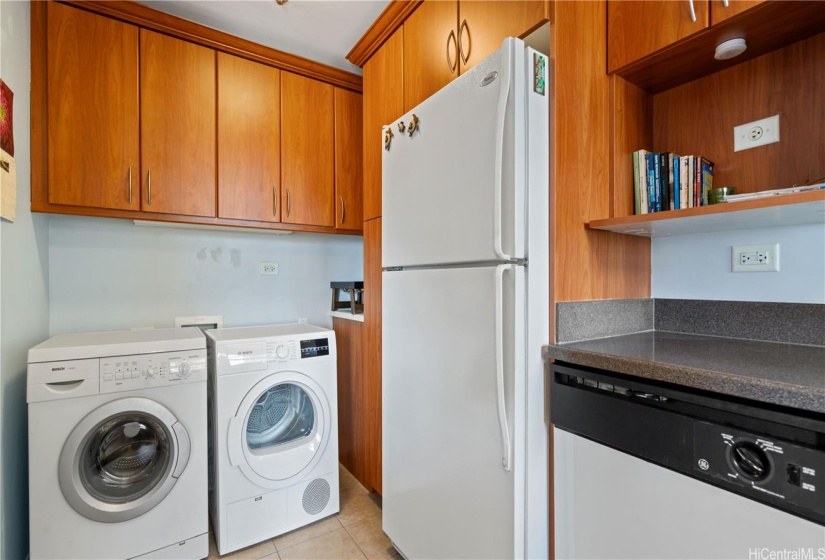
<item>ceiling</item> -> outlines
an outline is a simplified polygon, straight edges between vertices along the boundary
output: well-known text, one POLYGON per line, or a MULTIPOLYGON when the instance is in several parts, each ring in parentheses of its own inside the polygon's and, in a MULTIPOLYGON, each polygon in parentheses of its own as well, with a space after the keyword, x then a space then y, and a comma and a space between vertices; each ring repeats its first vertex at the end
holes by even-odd
POLYGON ((359 74, 361 70, 347 61, 345 56, 386 6, 390 0, 290 0, 281 7, 273 0, 152 0, 141 2, 152 8, 280 50, 359 74))

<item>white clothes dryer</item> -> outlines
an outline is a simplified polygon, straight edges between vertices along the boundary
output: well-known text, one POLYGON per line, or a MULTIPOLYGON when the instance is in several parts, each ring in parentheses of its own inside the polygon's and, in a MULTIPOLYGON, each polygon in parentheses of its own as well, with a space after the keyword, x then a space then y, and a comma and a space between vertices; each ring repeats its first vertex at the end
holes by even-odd
POLYGON ((339 504, 336 354, 335 333, 331 330, 304 324, 266 326, 207 330, 210 431, 210 512, 219 552, 225 554, 290 531, 338 512, 339 504))
POLYGON ((196 327, 59 335, 31 349, 28 355, 30 554, 32 560, 63 558, 104 559, 196 559, 208 556, 208 488, 205 337, 196 327))

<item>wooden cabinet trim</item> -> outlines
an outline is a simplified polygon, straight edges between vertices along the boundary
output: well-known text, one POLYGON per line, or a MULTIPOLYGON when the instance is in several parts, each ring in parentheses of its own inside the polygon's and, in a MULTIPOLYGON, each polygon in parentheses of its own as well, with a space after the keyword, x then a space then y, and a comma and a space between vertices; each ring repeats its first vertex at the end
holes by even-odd
MULTIPOLYGON (((104 2, 91 0, 63 0, 62 3, 115 19, 216 50, 251 60, 357 92, 361 92, 362 86, 361 76, 295 55, 283 52, 159 11, 133 1, 113 0, 104 2)), ((32 2, 32 10, 38 2, 32 2)))
POLYGON ((362 68, 365 64, 405 21, 424 0, 392 0, 345 57, 353 64, 362 68))
POLYGON ((825 11, 819 1, 772 0, 763 2, 704 30, 616 70, 616 74, 648 92, 656 94, 734 66, 822 32, 825 27, 825 11), (720 42, 737 37, 745 37, 749 48, 741 55, 732 59, 720 61, 714 59, 715 48, 720 42))

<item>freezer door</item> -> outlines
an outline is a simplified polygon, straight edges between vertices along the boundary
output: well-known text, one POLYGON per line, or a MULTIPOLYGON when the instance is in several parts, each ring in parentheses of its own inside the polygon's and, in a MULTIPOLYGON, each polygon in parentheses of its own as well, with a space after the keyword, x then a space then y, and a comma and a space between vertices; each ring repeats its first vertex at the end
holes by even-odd
POLYGON ((523 494, 517 492, 523 472, 522 420, 514 412, 516 386, 523 386, 523 352, 516 351, 523 336, 523 267, 507 265, 481 268, 412 270, 383 273, 383 529, 406 558, 518 558, 523 547, 523 494))
POLYGON ((525 134, 524 130, 525 78, 523 42, 507 38, 501 49, 384 129, 385 140, 392 134, 383 153, 382 181, 383 195, 383 267, 493 261, 524 257, 524 228, 525 134))

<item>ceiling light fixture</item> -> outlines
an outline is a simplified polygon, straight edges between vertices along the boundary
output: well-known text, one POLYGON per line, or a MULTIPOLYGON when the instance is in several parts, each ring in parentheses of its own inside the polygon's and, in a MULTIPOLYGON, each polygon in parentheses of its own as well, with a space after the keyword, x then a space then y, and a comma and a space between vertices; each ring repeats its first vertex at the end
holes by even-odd
POLYGON ((716 47, 714 58, 717 60, 727 60, 735 57, 743 53, 747 49, 746 40, 743 38, 735 38, 723 42, 716 47))

